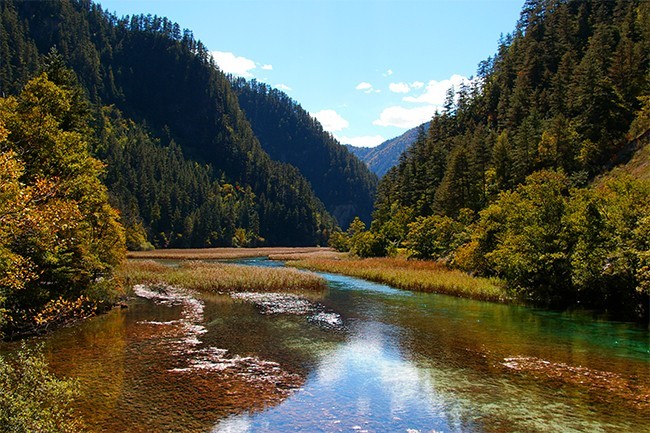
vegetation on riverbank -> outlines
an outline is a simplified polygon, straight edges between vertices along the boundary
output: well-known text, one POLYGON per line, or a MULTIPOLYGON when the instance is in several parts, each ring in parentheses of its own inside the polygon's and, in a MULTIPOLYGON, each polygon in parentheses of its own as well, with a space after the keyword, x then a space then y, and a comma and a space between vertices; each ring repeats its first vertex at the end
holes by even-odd
POLYGON ((429 261, 406 260, 397 258, 329 259, 310 258, 306 259, 287 262, 288 266, 325 272, 339 273, 393 286, 401 289, 422 292, 431 292, 487 301, 504 302, 511 299, 498 279, 490 278, 482 278, 474 277, 459 270, 450 269, 440 263, 429 261))
POLYGON ((224 247, 222 248, 205 248, 183 249, 166 249, 147 251, 135 251, 127 253, 127 257, 133 259, 152 259, 175 260, 220 260, 263 257, 290 254, 302 254, 332 251, 330 248, 316 247, 270 247, 248 248, 232 248, 224 247))
POLYGON ((21 350, 9 357, 0 356, 0 433, 58 432, 63 433, 78 433, 85 431, 83 422, 73 411, 71 407, 74 399, 78 392, 75 382, 71 380, 58 379, 50 373, 43 354, 38 350, 27 349, 24 345, 21 350))
POLYGON ((117 272, 127 288, 139 284, 167 284, 193 290, 222 293, 235 292, 273 292, 320 291, 325 290, 326 286, 324 279, 313 273, 287 268, 272 268, 256 267, 219 263, 208 263, 197 261, 186 261, 175 267, 169 266, 149 260, 128 260, 117 272))
POLYGON ((89 137, 90 119, 87 102, 72 73, 64 68, 61 56, 53 54, 44 59, 42 73, 27 83, 18 97, 0 98, 0 335, 16 338, 40 332, 54 322, 59 324, 80 316, 85 316, 96 309, 109 308, 116 300, 120 289, 113 276, 113 268, 121 262, 126 252, 124 230, 119 221, 119 214, 109 205, 107 189, 101 182, 104 166, 89 153, 89 137))

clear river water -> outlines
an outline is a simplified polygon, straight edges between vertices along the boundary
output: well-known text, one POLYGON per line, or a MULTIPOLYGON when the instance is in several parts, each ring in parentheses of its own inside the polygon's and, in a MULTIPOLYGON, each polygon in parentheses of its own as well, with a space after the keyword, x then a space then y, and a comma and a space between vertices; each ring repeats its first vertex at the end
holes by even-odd
MULTIPOLYGON (((250 294, 237 296, 196 294, 180 290, 154 291, 141 286, 127 309, 117 310, 31 342, 40 342, 55 373, 78 379, 83 393, 78 407, 92 431, 108 432, 421 432, 650 432, 650 334, 647 329, 633 324, 596 320, 588 315, 563 313, 474 301, 439 295, 411 293, 349 277, 323 273, 330 287, 326 293, 306 296, 250 294)), ((277 266, 282 263, 254 259, 242 261, 250 265, 277 266)))

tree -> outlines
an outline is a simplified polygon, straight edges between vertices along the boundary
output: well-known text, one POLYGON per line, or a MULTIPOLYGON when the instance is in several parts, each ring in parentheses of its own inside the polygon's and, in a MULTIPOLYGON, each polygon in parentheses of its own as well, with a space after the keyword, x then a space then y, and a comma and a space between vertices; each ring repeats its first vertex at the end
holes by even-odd
POLYGON ((113 276, 113 267, 119 264, 124 256, 124 234, 116 212, 108 203, 107 192, 99 178, 103 168, 101 163, 90 156, 86 137, 80 132, 86 129, 82 120, 78 118, 79 108, 74 105, 73 92, 50 81, 46 72, 27 83, 19 98, 10 97, 0 101, 0 117, 4 123, 0 143, 3 184, 2 223, 3 228, 0 232, 0 293, 4 300, 3 306, 11 328, 30 327, 30 321, 50 302, 59 298, 70 300, 84 298, 96 306, 105 306, 112 303, 119 285, 113 276), (24 281, 16 284, 15 275, 25 275, 24 281))

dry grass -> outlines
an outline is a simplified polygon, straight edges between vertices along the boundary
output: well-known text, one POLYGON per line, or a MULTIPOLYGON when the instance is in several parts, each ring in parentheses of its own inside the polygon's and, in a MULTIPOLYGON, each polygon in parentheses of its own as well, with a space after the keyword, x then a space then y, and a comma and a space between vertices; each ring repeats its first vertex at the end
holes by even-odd
POLYGON ((224 293, 235 292, 281 292, 322 291, 327 288, 324 279, 313 273, 287 268, 267 268, 218 263, 208 263, 197 261, 189 261, 181 263, 178 267, 167 266, 151 260, 128 260, 120 267, 119 274, 127 288, 137 284, 166 284, 199 291, 224 293))
POLYGON ((272 260, 285 261, 311 260, 320 259, 339 260, 348 257, 348 253, 341 253, 329 248, 322 248, 316 251, 298 251, 277 253, 271 254, 267 257, 272 260))
POLYGON ((329 248, 317 247, 267 247, 263 248, 212 248, 190 249, 171 249, 147 251, 129 252, 127 258, 146 259, 190 260, 219 260, 270 256, 271 255, 276 255, 318 253, 323 253, 332 252, 333 250, 329 248))
POLYGON ((380 258, 358 259, 348 258, 339 260, 325 259, 310 259, 288 262, 288 266, 319 271, 337 273, 361 278, 406 290, 414 291, 439 293, 480 300, 503 302, 510 300, 502 284, 497 279, 478 278, 457 270, 449 269, 441 263, 390 258, 380 258))

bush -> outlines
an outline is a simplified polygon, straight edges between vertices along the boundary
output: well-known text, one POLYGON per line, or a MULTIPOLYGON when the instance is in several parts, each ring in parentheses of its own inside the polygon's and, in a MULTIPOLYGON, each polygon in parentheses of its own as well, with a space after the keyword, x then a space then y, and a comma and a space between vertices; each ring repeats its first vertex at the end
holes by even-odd
POLYGON ((415 222, 408 224, 409 231, 405 243, 409 251, 410 256, 419 259, 439 259, 446 258, 450 255, 461 245, 466 241, 467 235, 465 226, 461 223, 447 216, 434 215, 427 217, 418 217, 415 222))
POLYGON ((48 371, 47 364, 40 350, 30 350, 23 345, 22 349, 16 354, 10 358, 0 357, 0 432, 23 433, 41 432, 56 433, 77 433, 85 430, 81 419, 75 416, 71 406, 78 393, 76 383, 70 380, 62 380, 58 379, 48 371))
POLYGON ((370 257, 381 257, 386 255, 386 251, 387 243, 384 237, 380 234, 374 233, 369 231, 365 231, 357 234, 350 239, 350 252, 353 254, 363 258, 370 257))

